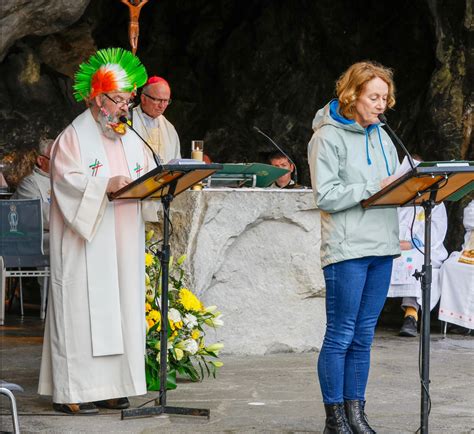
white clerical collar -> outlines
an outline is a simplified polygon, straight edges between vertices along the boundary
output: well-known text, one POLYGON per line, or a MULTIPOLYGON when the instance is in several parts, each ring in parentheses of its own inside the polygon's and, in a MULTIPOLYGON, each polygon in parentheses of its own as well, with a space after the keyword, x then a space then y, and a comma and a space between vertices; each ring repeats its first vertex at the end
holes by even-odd
POLYGON ((155 118, 152 117, 145 113, 141 107, 140 105, 140 111, 144 122, 146 127, 151 128, 155 127, 155 128, 159 127, 159 116, 155 118))

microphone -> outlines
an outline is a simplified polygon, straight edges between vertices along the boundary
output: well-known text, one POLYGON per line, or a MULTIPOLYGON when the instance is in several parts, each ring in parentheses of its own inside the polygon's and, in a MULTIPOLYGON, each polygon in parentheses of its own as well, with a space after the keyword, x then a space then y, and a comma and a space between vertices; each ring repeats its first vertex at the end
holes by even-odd
POLYGON ((255 130, 266 138, 284 155, 294 167, 294 180, 297 185, 298 179, 297 170, 296 165, 292 159, 288 156, 288 154, 281 149, 274 140, 273 140, 266 134, 260 130, 257 126, 253 126, 254 131, 255 130))
POLYGON ((384 124, 388 131, 391 138, 395 140, 400 146, 404 152, 412 169, 414 169, 415 165, 413 160, 410 154, 407 149, 395 133, 388 124, 388 122, 386 116, 382 113, 378 115, 378 119, 384 124))
POLYGON ((160 161, 160 159, 153 149, 143 137, 134 129, 129 120, 125 115, 123 115, 119 117, 119 121, 126 124, 143 142, 150 150, 153 156, 153 158, 157 167, 161 170, 163 170, 163 166, 160 161))

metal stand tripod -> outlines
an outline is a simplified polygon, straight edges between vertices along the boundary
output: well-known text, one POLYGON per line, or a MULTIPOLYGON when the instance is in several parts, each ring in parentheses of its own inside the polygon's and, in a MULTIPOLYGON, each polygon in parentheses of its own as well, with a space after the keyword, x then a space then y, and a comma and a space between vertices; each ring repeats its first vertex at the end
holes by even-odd
POLYGON ((431 253, 431 223, 432 211, 435 205, 436 194, 437 190, 431 190, 429 200, 423 201, 421 205, 424 209, 425 221, 424 244, 424 263, 421 272, 416 271, 415 276, 418 280, 421 276, 422 304, 421 344, 421 433, 426 434, 429 432, 428 427, 430 408, 429 386, 430 382, 429 375, 430 353, 430 314, 431 292, 432 276, 431 253))
POLYGON ((168 283, 169 271, 170 249, 169 241, 170 219, 169 215, 170 205, 174 197, 175 186, 172 185, 168 193, 161 198, 163 206, 163 214, 164 218, 163 225, 163 246, 160 257, 162 273, 161 315, 160 348, 160 387, 159 398, 154 401, 156 406, 122 410, 122 419, 132 418, 165 414, 185 415, 205 417, 209 419, 210 415, 210 409, 205 409, 174 407, 166 406, 167 363, 168 319, 168 283))

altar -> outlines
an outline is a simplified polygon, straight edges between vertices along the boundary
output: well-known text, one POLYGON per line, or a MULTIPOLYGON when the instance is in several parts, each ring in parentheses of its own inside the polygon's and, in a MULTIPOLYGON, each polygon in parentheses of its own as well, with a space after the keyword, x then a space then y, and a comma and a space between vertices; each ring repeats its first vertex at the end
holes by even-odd
POLYGON ((302 352, 320 349, 325 327, 325 291, 323 275, 320 264, 320 214, 316 208, 312 190, 236 189, 221 189, 187 191, 176 197, 171 204, 172 233, 171 238, 171 252, 175 257, 185 254, 189 286, 206 306, 217 305, 223 316, 224 326, 207 333, 207 342, 217 341, 225 343, 225 353, 242 354, 264 354, 280 352, 302 352))

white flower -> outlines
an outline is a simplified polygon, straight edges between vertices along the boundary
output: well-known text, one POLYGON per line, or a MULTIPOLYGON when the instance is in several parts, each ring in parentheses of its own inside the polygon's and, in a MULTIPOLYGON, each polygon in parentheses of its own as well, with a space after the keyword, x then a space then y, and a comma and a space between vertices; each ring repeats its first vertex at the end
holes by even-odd
POLYGON ((184 317, 183 321, 187 328, 191 330, 192 329, 198 326, 198 322, 196 317, 193 315, 189 313, 187 313, 184 317))
POLYGON ((177 309, 173 308, 170 308, 168 314, 168 319, 171 320, 176 323, 182 321, 182 318, 180 313, 177 309))
POLYGON ((199 348, 197 343, 195 340, 191 339, 186 339, 188 340, 183 341, 184 346, 186 351, 193 355, 196 354, 199 348))
POLYGON ((176 359, 179 361, 183 358, 184 354, 183 350, 182 350, 178 348, 173 349, 175 350, 176 359))
POLYGON ((206 351, 213 352, 217 354, 220 350, 224 348, 224 344, 222 343, 214 343, 205 348, 206 351))
POLYGON ((152 303, 154 301, 155 297, 155 291, 150 285, 146 290, 146 300, 150 303, 152 303))
POLYGON ((211 327, 215 327, 214 328, 222 326, 224 323, 222 319, 221 320, 222 314, 220 314, 214 317, 210 318, 209 318, 205 320, 205 323, 211 327))

